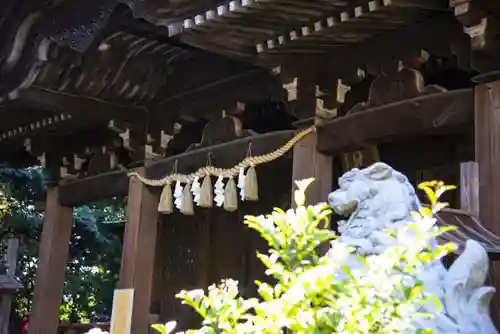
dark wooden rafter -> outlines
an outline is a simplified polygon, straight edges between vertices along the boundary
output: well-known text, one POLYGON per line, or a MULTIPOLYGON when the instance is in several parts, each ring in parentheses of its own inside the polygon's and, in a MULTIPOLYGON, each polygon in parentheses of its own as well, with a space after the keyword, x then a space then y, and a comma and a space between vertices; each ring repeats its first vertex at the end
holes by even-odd
POLYGON ((3 108, 0 114, 6 120, 0 128, 0 145, 6 142, 10 144, 14 141, 24 142, 27 134, 33 136, 48 131, 53 131, 57 128, 71 126, 70 124, 75 122, 72 114, 48 112, 34 109, 14 107, 15 108, 3 108), (15 114, 16 118, 10 117, 15 114))
MULTIPOLYGON (((6 107, 6 112, 14 113, 18 112, 20 116, 29 114, 31 119, 23 117, 15 118, 9 117, 9 124, 5 130, 0 130, 0 152, 5 157, 12 157, 16 155, 22 160, 29 165, 31 160, 26 156, 30 155, 43 166, 51 169, 51 174, 57 178, 61 175, 87 173, 91 157, 104 149, 106 151, 121 148, 123 144, 119 135, 110 130, 105 118, 89 118, 80 112, 69 114, 56 114, 49 112, 15 107, 6 107)), ((76 103, 70 98, 67 104, 57 105, 62 110, 73 107, 71 102, 76 103)), ((44 101, 42 93, 41 99, 46 107, 55 101, 48 101, 49 95, 44 101)), ((81 104, 71 111, 82 107, 81 104)), ((24 164, 21 160, 15 164, 24 164)))
POLYGON ((367 1, 354 6, 345 7, 330 16, 322 17, 316 21, 303 25, 297 29, 289 30, 285 33, 256 45, 256 49, 259 54, 319 53, 324 53, 337 49, 342 46, 351 45, 368 39, 382 33, 393 30, 398 30, 412 23, 432 15, 434 13, 440 13, 446 10, 446 3, 442 1, 405 1, 381 0, 383 1, 367 1))
POLYGON ((124 31, 116 31, 103 38, 99 45, 83 56, 72 52, 61 50, 53 53, 40 72, 34 84, 52 90, 125 104, 144 105, 150 103, 154 99, 171 77, 174 65, 191 57, 193 53, 157 40, 128 33, 124 31))
POLYGON ((390 0, 362 1, 352 5, 342 1, 293 1, 271 0, 267 1, 237 0, 211 8, 183 21, 168 25, 171 36, 176 36, 186 43, 216 52, 240 57, 253 58, 258 54, 283 53, 324 53, 343 45, 355 43, 385 31, 399 28, 422 18, 448 9, 448 1, 408 0, 390 0))
MULTIPOLYGON (((96 155, 95 149, 100 150, 105 147, 104 155, 116 154, 116 149, 121 150, 129 156, 131 160, 127 163, 121 163, 125 166, 134 161, 142 161, 149 158, 160 158, 165 155, 170 141, 177 133, 174 119, 168 123, 168 115, 163 115, 158 112, 153 114, 141 108, 130 106, 123 106, 84 97, 77 97, 57 92, 52 92, 41 89, 30 88, 20 91, 18 104, 31 105, 42 104, 48 109, 71 110, 70 116, 53 116, 58 120, 63 119, 65 123, 64 130, 76 138, 88 138, 83 130, 83 124, 87 129, 94 128, 100 128, 103 136, 95 134, 87 143, 83 142, 74 147, 75 141, 64 139, 65 132, 56 126, 51 117, 40 120, 35 120, 29 124, 16 124, 15 129, 20 128, 24 131, 17 131, 6 130, 8 140, 5 143, 7 151, 26 149, 36 157, 44 155, 48 159, 66 159, 62 166, 63 174, 81 174, 80 169, 73 167, 81 164, 81 159, 88 160, 90 155, 96 155), (48 138, 44 138, 46 131, 53 127, 57 132, 48 138), (85 116, 89 112, 99 112, 101 117, 91 118, 85 116), (143 119, 133 120, 137 115, 143 119), (58 145, 49 144, 59 141, 58 145), (106 126, 111 131, 105 132, 106 126), (29 128, 33 124, 34 129, 29 128)), ((249 80, 248 84, 254 84, 253 96, 256 102, 259 96, 270 96, 265 93, 270 91, 265 87, 270 83, 265 80, 271 78, 259 70, 253 78, 261 78, 256 82, 249 80), (257 94, 260 89, 265 94, 257 94)), ((247 97, 249 101, 253 101, 248 94, 239 94, 237 89, 235 95, 228 97, 232 102, 222 99, 226 107, 232 104, 234 108, 225 108, 228 115, 241 112, 238 108, 238 99, 247 97)), ((214 98, 202 90, 192 93, 202 94, 205 99, 214 98)), ((116 168, 120 164, 109 162, 107 168, 116 168)), ((218 109, 219 113, 217 117, 212 116, 215 122, 223 114, 222 109, 218 109)), ((239 92, 246 92, 243 85, 239 87, 239 92)), ((199 143, 193 140, 186 146, 199 143)), ((110 161, 114 158, 98 158, 110 161)), ((279 85, 275 84, 275 90, 279 90, 279 85)))
MULTIPOLYGON (((257 99, 262 92, 268 96, 272 90, 265 83, 265 71, 247 77, 249 84, 258 77, 263 79, 252 90, 239 86, 235 92, 233 79, 240 78, 241 72, 254 69, 235 62, 229 62, 223 58, 180 46, 173 45, 168 38, 157 38, 154 34, 142 35, 114 29, 107 29, 102 40, 82 54, 53 45, 46 54, 46 59, 37 63, 37 71, 33 72, 25 88, 8 95, 16 103, 64 113, 64 118, 68 114, 86 124, 92 123, 101 128, 101 122, 122 122, 120 130, 116 131, 118 140, 123 140, 123 147, 130 151, 133 160, 142 160, 149 155, 164 154, 165 138, 174 136, 174 123, 181 113, 190 120, 215 114, 221 114, 222 109, 237 105, 240 100, 257 99), (208 94, 198 94, 206 90, 207 83, 231 83, 213 88, 208 94), (187 81, 184 77, 186 70, 192 70, 198 66, 197 74, 187 81), (216 89, 228 90, 227 98, 214 98, 216 89), (179 96, 179 86, 186 90, 197 94, 195 99, 187 95, 179 96), (186 104, 185 100, 201 100, 201 104, 186 104), (158 106, 147 112, 143 105, 149 107, 154 104, 158 106), (131 146, 124 139, 130 131, 131 146)), ((42 118, 30 124, 17 124, 6 132, 5 137, 10 143, 19 136, 35 140, 39 128, 49 129, 41 125, 53 120, 42 118)), ((53 25, 64 22, 64 17, 55 17, 53 25)), ((60 8, 59 14, 64 14, 64 8, 60 8)), ((28 45, 37 41, 27 40, 28 45)), ((102 145, 109 145, 106 138, 102 145)), ((73 50, 78 45, 71 45, 73 50)))
POLYGON ((37 2, 25 1, 6 1, 1 14, 3 18, 0 27, 0 33, 2 37, 3 54, 0 59, 3 70, 0 86, 0 95, 2 99, 9 98, 16 93, 18 89, 29 86, 36 78, 40 71, 41 67, 48 57, 51 49, 68 48, 81 52, 85 51, 94 41, 96 37, 106 25, 116 5, 118 0, 92 0, 86 1, 57 2, 52 4, 48 2, 42 4, 37 2))
POLYGON ((140 123, 144 123, 147 116, 147 108, 128 105, 118 104, 104 100, 93 98, 89 96, 80 96, 58 91, 53 91, 44 87, 34 86, 20 91, 17 99, 19 104, 25 105, 34 108, 39 108, 56 112, 63 112, 67 115, 76 116, 80 116, 80 118, 95 119, 105 121, 115 118, 131 122, 140 123))
MULTIPOLYGON (((107 122, 111 120, 123 123, 116 135, 119 141, 129 132, 132 143, 130 153, 132 160, 139 161, 147 157, 161 157, 165 151, 164 143, 174 135, 173 128, 178 116, 192 121, 201 116, 216 119, 226 110, 239 103, 270 96, 281 99, 282 90, 272 76, 264 71, 231 63, 231 71, 225 70, 224 75, 213 75, 221 71, 228 61, 212 56, 198 56, 190 50, 185 50, 180 46, 172 46, 167 39, 155 39, 154 35, 143 36, 123 30, 108 32, 97 48, 91 49, 84 56, 73 54, 56 47, 48 55, 48 60, 42 67, 32 87, 20 92, 19 96, 28 101, 43 102, 48 109, 68 104, 72 106, 64 109, 76 114, 84 114, 86 118, 90 109, 95 117, 107 122), (136 116, 145 117, 140 107, 134 107, 148 101, 160 104, 148 116, 144 126, 136 121, 136 116), (184 71, 191 70, 202 63, 201 58, 219 65, 209 66, 213 71, 206 71, 205 64, 195 71, 204 74, 195 76, 188 80, 183 79, 184 71), (163 57, 174 60, 175 66, 163 67, 161 72, 148 65, 157 62, 163 57), (41 90, 51 99, 40 98, 41 90), (223 99, 217 93, 221 90, 226 92, 223 99), (159 80, 153 80, 149 75, 158 75, 159 80), (103 102, 101 107, 98 103, 99 99, 103 102), (170 80, 165 81, 166 74, 170 80), (240 88, 236 89, 236 82, 240 88)), ((326 119, 333 117, 341 105, 351 82, 345 77, 337 81, 335 91, 328 92, 329 98, 314 99, 319 95, 324 96, 329 87, 314 87, 314 78, 306 80, 301 76, 298 81, 300 87, 304 82, 311 99, 299 98, 300 102, 290 103, 292 111, 305 117, 312 117, 310 105, 322 111, 326 119)), ((221 21, 227 16, 237 20, 259 12, 251 2, 240 3, 234 1, 225 9, 219 7, 221 21), (244 8, 242 16, 234 16, 238 8, 244 8)), ((431 12, 422 9, 430 4, 422 0, 392 2, 369 3, 367 9, 376 10, 378 5, 402 7, 409 6, 409 13, 432 15, 441 11, 435 7, 431 12)), ((355 20, 351 22, 345 21, 347 27, 365 21, 360 15, 366 13, 362 3, 359 7, 334 7, 331 15, 355 20)), ((257 5, 271 8, 286 6, 278 0, 257 5)), ((292 23, 296 21, 297 15, 283 8, 292 23)), ((297 95, 304 94, 304 89, 298 88, 297 95)), ((405 11, 393 10, 398 15, 405 11)), ((159 3, 148 2, 153 7, 159 3)), ((305 20, 301 26, 309 24, 305 20)), ((335 72, 329 68, 329 73, 335 72)))
MULTIPOLYGON (((165 145, 175 134, 174 128, 178 117, 192 122, 201 116, 217 120, 224 110, 230 114, 239 101, 252 101, 269 95, 279 100, 283 92, 276 79, 266 71, 244 66, 204 53, 200 56, 191 50, 185 50, 180 43, 173 47, 167 38, 156 39, 154 34, 143 35, 121 29, 108 32, 98 46, 82 56, 54 47, 31 88, 19 91, 17 99, 30 105, 43 103, 46 108, 68 111, 76 125, 92 111, 94 125, 100 128, 107 122, 121 125, 112 127, 116 134, 111 141, 106 135, 91 151, 97 151, 99 163, 115 169, 120 163, 111 163, 116 149, 124 149, 129 162, 162 157, 167 151, 165 145), (152 71, 151 63, 157 63, 163 56, 173 60, 169 69, 163 66, 161 71, 152 71), (149 114, 140 105, 149 102, 159 103, 149 114), (153 80, 148 75, 157 74, 162 71, 161 77, 168 76, 171 80, 153 80), (189 81, 183 79, 186 70, 204 74, 192 76, 189 81), (212 62, 208 72, 203 61, 196 61, 197 57, 212 62), (224 98, 220 98, 220 90, 225 91, 224 98), (147 82, 154 86, 143 86, 147 82)), ((319 65, 299 73, 285 87, 291 112, 300 118, 319 117, 326 121, 338 115, 351 85, 363 79, 365 70, 375 72, 393 49, 376 47, 387 42, 400 44, 403 37, 416 43, 400 48, 399 52, 404 53, 414 49, 431 48, 425 37, 427 31, 447 41, 444 48, 435 47, 437 53, 452 53, 464 46, 463 34, 457 33, 461 28, 451 13, 442 13, 441 5, 420 0, 402 1, 360 2, 358 7, 335 5, 331 13, 323 12, 317 21, 312 12, 319 9, 318 4, 308 4, 313 10, 304 14, 307 19, 296 24, 277 28, 282 34, 298 37, 282 45, 284 52, 283 64, 278 72, 282 77, 292 59, 309 63, 319 60, 319 65), (319 43, 316 33, 322 34, 320 27, 333 29, 326 39, 335 38, 337 33, 347 33, 355 26, 363 27, 360 39, 342 44, 330 61, 328 53, 319 58, 289 57, 288 45, 297 45, 306 49, 315 48, 310 44, 319 43), (368 38, 375 22, 380 19, 375 14, 392 15, 393 20, 385 20, 388 25, 398 21, 398 28, 410 24, 415 17, 437 16, 418 24, 411 24, 405 28, 368 38), (359 70, 367 60, 358 55, 365 54, 370 50, 370 65, 365 69, 359 70), (317 75, 326 65, 326 75, 317 75), (399 14, 405 20, 396 20, 399 14)), ((214 24, 217 28, 215 32, 222 33, 227 30, 227 22, 248 22, 247 16, 258 14, 262 6, 271 9, 281 8, 291 22, 297 22, 297 13, 280 0, 263 2, 232 2, 217 9, 219 16, 201 26, 214 24)), ((88 155, 88 147, 68 147, 46 155, 58 160, 64 174, 84 175, 76 169, 88 155)), ((11 140, 7 129, 5 144, 11 145, 15 139, 17 147, 22 147, 26 130, 30 127, 16 124, 15 131, 10 129, 11 140)), ((55 141, 65 141, 62 136, 41 140, 36 133, 56 126, 41 127, 25 135, 33 142, 50 146, 55 141)), ((34 151, 37 157, 44 152, 37 147, 34 151)), ((34 122, 35 126, 49 121, 42 119, 34 122)), ((197 29, 192 27, 176 37, 197 29)), ((94 165, 93 172, 104 171, 94 165)), ((299 0, 295 7, 302 7, 299 0)))
POLYGON ((368 71, 378 75, 380 68, 397 59, 403 59, 422 50, 441 57, 456 57, 456 64, 465 70, 469 70, 469 40, 467 35, 463 33, 463 28, 452 13, 445 12, 412 24, 397 30, 385 32, 365 41, 337 49, 334 53, 329 53, 322 56, 320 61, 324 66, 326 75, 352 76, 360 67, 368 71), (432 32, 433 38, 428 37, 432 32))
POLYGON ((19 109, 22 113, 29 113, 32 119, 28 120, 24 117, 15 118, 7 117, 7 128, 0 133, 0 144, 4 145, 3 152, 24 149, 38 157, 47 152, 51 156, 60 159, 65 156, 70 157, 81 154, 85 155, 94 146, 107 146, 114 142, 110 139, 111 131, 107 134, 100 130, 106 127, 107 122, 114 117, 127 120, 134 123, 138 127, 144 128, 147 117, 147 110, 143 108, 118 104, 87 97, 77 96, 62 92, 49 90, 39 87, 31 87, 19 91, 16 100, 3 107, 8 112, 14 112, 19 109), (94 128, 93 136, 88 138, 89 128, 94 128), (62 139, 69 135, 72 139, 62 139), (82 140, 72 140, 80 138, 82 140))
POLYGON ((204 9, 212 8, 224 4, 227 0, 182 0, 178 1, 162 0, 131 0, 126 2, 126 3, 132 11, 134 17, 153 24, 165 27, 172 23, 181 21, 187 17, 195 15, 204 9))
MULTIPOLYGON (((70 127, 73 134, 80 133, 83 126, 103 127, 106 123, 115 135, 115 139, 110 140, 108 135, 102 137, 102 143, 68 148, 63 151, 73 151, 74 155, 63 152, 52 152, 45 154, 53 159, 66 159, 60 168, 63 174, 81 175, 78 169, 71 167, 79 165, 82 159, 88 159, 90 151, 101 151, 102 147, 106 151, 97 155, 112 155, 97 159, 114 161, 113 156, 116 149, 122 149, 132 161, 142 161, 148 158, 165 156, 167 143, 175 134, 176 119, 181 118, 193 121, 200 117, 217 118, 221 116, 223 110, 230 112, 237 109, 239 101, 252 102, 279 94, 280 87, 276 80, 264 70, 232 62, 229 64, 220 57, 209 56, 208 58, 198 59, 199 74, 191 80, 184 80, 185 70, 193 70, 193 66, 189 66, 189 61, 173 72, 176 78, 171 84, 162 86, 162 96, 170 96, 170 98, 155 101, 156 106, 149 110, 139 105, 135 105, 129 101, 121 102, 115 98, 103 99, 99 92, 78 91, 72 83, 83 80, 96 82, 98 75, 105 72, 106 68, 105 64, 101 64, 89 73, 83 72, 71 59, 69 67, 62 60, 59 74, 55 63, 47 62, 48 73, 41 73, 34 85, 19 91, 11 105, 36 107, 58 112, 65 111, 71 116, 62 115, 63 119, 71 118, 73 122, 65 125, 70 127), (212 64, 211 71, 206 71, 206 60, 212 64), (218 93, 221 89, 227 92, 222 99, 218 93), (180 85, 187 90, 188 94, 177 90, 180 85)), ((40 144, 64 140, 58 133, 49 135, 53 140, 39 139, 38 132, 54 127, 52 118, 43 117, 28 124, 15 123, 11 129, 7 129, 5 136, 8 141, 6 148, 9 152, 14 146, 21 150, 25 140, 40 144)), ((36 149, 38 156, 54 150, 49 144, 49 148, 36 149)), ((152 71, 151 63, 146 60, 141 63, 152 71)), ((109 168, 116 168, 120 163, 109 162, 109 168)), ((133 37, 129 42, 136 47, 137 38, 133 37)), ((59 114, 53 118, 61 118, 59 114)), ((87 86, 80 83, 81 87, 87 86)))

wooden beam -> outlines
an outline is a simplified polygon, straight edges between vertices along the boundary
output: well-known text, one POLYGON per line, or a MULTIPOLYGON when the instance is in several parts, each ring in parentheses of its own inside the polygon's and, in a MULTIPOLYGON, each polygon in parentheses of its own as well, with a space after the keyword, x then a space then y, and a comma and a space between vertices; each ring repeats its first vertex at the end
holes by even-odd
POLYGON ((472 89, 463 89, 446 92, 426 95, 350 114, 330 121, 318 130, 318 151, 325 153, 334 154, 349 150, 360 149, 367 145, 378 144, 418 135, 442 132, 446 129, 460 126, 472 121, 474 105, 473 106, 474 96, 472 89))
POLYGON ((209 157, 213 165, 224 168, 232 167, 247 157, 248 149, 251 142, 251 154, 255 156, 269 153, 283 145, 295 135, 295 131, 291 130, 285 130, 265 134, 242 138, 225 143, 195 150, 160 160, 152 164, 146 168, 146 177, 154 179, 159 179, 171 173, 176 162, 180 173, 189 173, 194 172, 199 168, 205 166, 209 157))
POLYGON ((65 277, 65 272, 69 249, 70 238, 73 221, 73 208, 59 205, 59 188, 53 188, 48 190, 47 195, 47 205, 44 217, 42 234, 39 252, 40 259, 38 264, 32 310, 32 314, 29 327, 29 334, 43 334, 56 333, 59 323, 59 309, 62 297, 65 277))
MULTIPOLYGON (((124 289, 134 289, 134 295, 131 325, 131 333, 148 333, 149 323, 149 318, 152 295, 155 258, 155 252, 157 237, 159 193, 154 192, 152 188, 147 187, 137 179, 134 178, 130 180, 127 207, 127 223, 125 229, 122 260, 120 273, 119 288, 124 289)), ((144 168, 140 168, 137 172, 144 173, 144 168)))
POLYGON ((129 185, 129 179, 127 175, 127 171, 122 170, 114 171, 113 172, 105 173, 94 176, 63 182, 59 185, 59 199, 61 205, 70 206, 77 206, 101 199, 113 197, 125 197, 127 193, 129 185))
MULTIPOLYGON (((499 237, 500 235, 500 205, 497 204, 500 197, 500 103, 500 81, 490 83, 482 84, 475 87, 475 147, 476 161, 479 166, 479 214, 482 225, 499 237)), ((500 263, 492 262, 490 270, 490 284, 500 290, 500 263)), ((492 313, 497 326, 500 324, 499 312, 500 302, 500 295, 496 294, 492 302, 492 313)))
POLYGON ((69 114, 76 116, 83 116, 86 118, 91 118, 104 120, 117 119, 133 122, 145 122, 146 118, 147 110, 141 107, 116 104, 111 102, 55 91, 45 89, 41 87, 33 86, 27 89, 20 90, 17 99, 20 103, 28 107, 50 110, 55 112, 69 114))

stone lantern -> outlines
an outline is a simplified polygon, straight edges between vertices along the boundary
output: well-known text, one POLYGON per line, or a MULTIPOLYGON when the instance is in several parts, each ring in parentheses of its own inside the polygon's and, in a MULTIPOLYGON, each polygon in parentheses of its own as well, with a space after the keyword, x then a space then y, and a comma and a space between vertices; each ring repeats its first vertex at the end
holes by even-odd
POLYGON ((8 331, 11 307, 11 296, 15 294, 22 286, 17 280, 14 275, 7 270, 9 268, 4 263, 0 263, 0 334, 8 334, 8 331))

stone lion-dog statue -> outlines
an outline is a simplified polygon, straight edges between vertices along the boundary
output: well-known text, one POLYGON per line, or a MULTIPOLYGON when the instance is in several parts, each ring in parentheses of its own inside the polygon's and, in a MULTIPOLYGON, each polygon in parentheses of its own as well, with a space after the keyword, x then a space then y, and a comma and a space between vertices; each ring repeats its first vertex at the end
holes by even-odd
MULTIPOLYGON (((336 213, 349 217, 347 220, 340 222, 338 228, 340 241, 356 248, 358 254, 379 254, 398 241, 386 231, 394 231, 413 220, 411 213, 420 209, 421 205, 414 188, 409 182, 406 176, 384 163, 378 162, 364 169, 354 169, 341 176, 338 181, 339 189, 329 194, 328 202, 336 213)), ((431 293, 441 301, 442 309, 429 305, 424 306, 425 311, 433 314, 434 318, 417 320, 416 327, 433 329, 436 333, 455 334, 494 334, 498 333, 490 317, 489 304, 496 290, 492 287, 485 287, 484 285, 488 272, 488 257, 484 248, 475 240, 468 240, 464 250, 448 270, 440 261, 436 261, 425 267, 419 278, 424 282, 424 291, 431 293)), ((352 262, 348 261, 347 266, 355 266, 359 264, 353 257, 352 262)))

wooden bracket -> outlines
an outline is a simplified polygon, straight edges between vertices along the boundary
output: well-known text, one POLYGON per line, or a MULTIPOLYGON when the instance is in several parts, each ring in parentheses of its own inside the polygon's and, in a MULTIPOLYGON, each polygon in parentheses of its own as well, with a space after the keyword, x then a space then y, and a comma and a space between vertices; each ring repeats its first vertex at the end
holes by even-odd
POLYGON ((450 3, 454 10, 455 15, 458 20, 464 27, 464 32, 470 37, 471 51, 471 67, 479 72, 484 73, 496 71, 500 70, 500 22, 499 18, 500 10, 495 2, 479 0, 455 0, 450 3))

